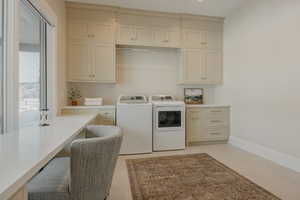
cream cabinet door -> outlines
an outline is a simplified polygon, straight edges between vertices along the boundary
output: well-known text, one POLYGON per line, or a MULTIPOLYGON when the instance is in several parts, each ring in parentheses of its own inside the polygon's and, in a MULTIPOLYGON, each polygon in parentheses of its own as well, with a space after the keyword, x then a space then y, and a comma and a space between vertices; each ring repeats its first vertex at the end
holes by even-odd
POLYGON ((197 110, 188 110, 187 113, 187 138, 188 142, 201 141, 202 138, 207 136, 205 134, 206 132, 206 126, 207 128, 206 117, 205 112, 204 112, 197 110))
POLYGON ((93 63, 94 77, 94 81, 99 82, 110 82, 112 83, 116 81, 116 77, 115 58, 115 47, 114 45, 96 44, 92 46, 93 52, 93 63))
POLYGON ((172 47, 176 48, 179 47, 180 43, 180 31, 164 29, 162 28, 155 28, 153 34, 154 46, 167 47, 172 47))
POLYGON ((182 53, 183 58, 181 74, 182 78, 181 79, 181 83, 186 84, 218 84, 222 83, 222 55, 220 51, 209 50, 199 49, 184 49, 182 53))
POLYGON ((127 44, 136 43, 137 39, 137 34, 135 28, 132 26, 120 25, 118 29, 118 34, 117 43, 120 44, 127 44))
POLYGON ((68 47, 68 68, 69 80, 72 81, 90 81, 92 78, 91 57, 91 54, 89 46, 89 42, 86 40, 82 40, 77 39, 73 40, 69 40, 68 47))
POLYGON ((99 43, 107 43, 111 44, 114 43, 115 37, 114 27, 113 25, 105 24, 94 23, 90 23, 89 26, 89 34, 88 34, 90 38, 94 40, 94 42, 99 43))
POLYGON ((145 27, 135 27, 137 38, 137 43, 141 45, 152 46, 154 41, 153 36, 153 30, 151 28, 145 27))
POLYGON ((134 26, 120 25, 119 27, 118 34, 118 38, 117 43, 120 44, 139 45, 147 46, 151 46, 153 43, 153 32, 151 28, 134 26))
POLYGON ((177 30, 169 30, 168 33, 168 46, 171 47, 175 48, 179 48, 181 43, 181 37, 180 30, 176 31, 177 30))
POLYGON ((183 33, 183 47, 186 48, 207 48, 208 41, 207 40, 207 35, 208 35, 207 31, 195 30, 184 30, 183 33))
POLYGON ((78 20, 74 21, 70 21, 68 25, 68 37, 72 39, 88 39, 89 33, 89 23, 86 21, 81 21, 78 20))
POLYGON ((197 49, 187 49, 183 50, 183 79, 184 83, 191 84, 197 84, 207 79, 206 76, 205 57, 205 53, 203 50, 197 49))
POLYGON ((222 77, 223 72, 222 67, 222 56, 220 52, 221 51, 207 50, 205 53, 205 66, 204 64, 206 74, 203 76, 207 79, 205 81, 209 84, 218 84, 222 83, 223 78, 222 77))
POLYGON ((169 42, 169 38, 168 33, 165 29, 161 28, 162 29, 157 28, 155 29, 154 30, 154 34, 153 38, 154 40, 154 44, 157 46, 167 47, 169 42))
POLYGON ((223 45, 223 33, 219 31, 209 31, 207 34, 207 48, 211 50, 217 50, 222 49, 223 45))

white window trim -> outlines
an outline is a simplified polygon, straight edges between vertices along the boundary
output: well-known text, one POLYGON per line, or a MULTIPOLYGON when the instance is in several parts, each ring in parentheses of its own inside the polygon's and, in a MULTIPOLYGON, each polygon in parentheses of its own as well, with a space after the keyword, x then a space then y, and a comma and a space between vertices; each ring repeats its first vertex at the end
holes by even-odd
MULTIPOLYGON (((19 7, 18 0, 7 0, 7 30, 6 45, 7 43, 6 52, 6 72, 6 82, 4 106, 5 108, 5 117, 4 132, 10 132, 18 128, 18 119, 19 115, 18 104, 18 69, 19 65, 18 61, 19 55, 19 27, 19 17, 18 13, 19 7)), ((48 43, 49 47, 47 51, 48 51, 48 89, 49 93, 48 96, 49 108, 51 109, 50 116, 56 116, 58 112, 57 91, 57 34, 57 30, 56 26, 57 22, 57 18, 55 14, 49 6, 45 1, 35 0, 31 0, 34 6, 45 16, 54 26, 49 32, 48 39, 48 43)))

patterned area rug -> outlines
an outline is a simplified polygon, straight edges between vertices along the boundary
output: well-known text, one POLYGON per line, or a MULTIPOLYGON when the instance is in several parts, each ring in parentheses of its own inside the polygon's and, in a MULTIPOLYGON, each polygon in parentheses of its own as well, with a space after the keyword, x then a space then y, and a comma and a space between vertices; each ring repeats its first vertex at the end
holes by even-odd
POLYGON ((207 154, 189 154, 191 155, 186 155, 159 157, 138 159, 130 159, 126 161, 128 169, 133 200, 280 200, 279 198, 227 167, 207 154))

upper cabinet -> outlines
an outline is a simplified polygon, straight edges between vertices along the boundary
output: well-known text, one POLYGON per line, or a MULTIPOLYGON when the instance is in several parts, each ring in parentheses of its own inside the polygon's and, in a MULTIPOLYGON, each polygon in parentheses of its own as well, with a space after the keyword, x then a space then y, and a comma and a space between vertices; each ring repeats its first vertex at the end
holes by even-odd
POLYGON ((213 85, 222 84, 223 70, 223 18, 153 12, 111 7, 99 6, 74 3, 67 3, 68 45, 68 80, 72 81, 116 83, 116 58, 115 54, 116 45, 174 48, 180 49, 180 53, 179 84, 188 85, 213 85))
POLYGON ((117 15, 117 38, 116 43, 122 45, 131 45, 159 47, 180 48, 181 33, 180 30, 180 18, 172 16, 153 16, 138 14, 140 15, 119 12, 117 15))
POLYGON ((84 9, 68 9, 68 62, 68 80, 78 82, 82 81, 87 82, 95 82, 112 83, 116 82, 115 51, 115 28, 113 12, 103 11, 96 11, 84 9))
POLYGON ((187 18, 182 20, 182 39, 181 60, 179 76, 179 84, 189 84, 212 85, 221 84, 223 79, 223 68, 222 64, 223 56, 223 20, 218 20, 200 19, 196 20, 187 18))
POLYGON ((220 52, 216 50, 194 49, 182 49, 181 56, 181 64, 180 79, 180 83, 192 85, 196 84, 205 85, 214 85, 222 83, 222 56, 220 52))
POLYGON ((223 46, 223 23, 224 23, 222 19, 202 19, 200 18, 196 20, 194 19, 187 18, 183 18, 182 21, 182 48, 194 48, 205 49, 222 50, 223 46))

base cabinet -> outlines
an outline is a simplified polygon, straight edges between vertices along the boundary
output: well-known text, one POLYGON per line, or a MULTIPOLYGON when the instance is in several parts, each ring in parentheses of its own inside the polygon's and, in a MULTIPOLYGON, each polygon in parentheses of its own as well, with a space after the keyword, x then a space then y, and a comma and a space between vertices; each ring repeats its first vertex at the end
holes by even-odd
POLYGON ((187 109, 187 140, 188 144, 198 143, 205 142, 215 142, 226 141, 229 139, 230 131, 230 107, 191 107, 187 109))
POLYGON ((62 110, 62 114, 83 114, 92 113, 96 113, 98 114, 96 118, 91 124, 92 125, 114 125, 116 124, 115 115, 115 108, 88 108, 84 109, 72 108, 67 108, 69 109, 64 109, 62 110))

